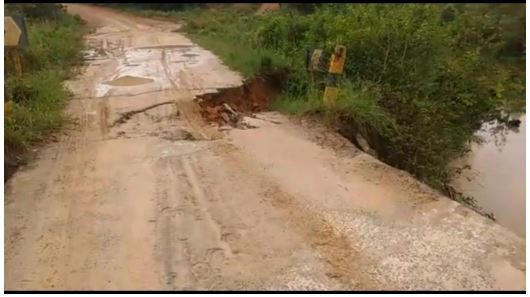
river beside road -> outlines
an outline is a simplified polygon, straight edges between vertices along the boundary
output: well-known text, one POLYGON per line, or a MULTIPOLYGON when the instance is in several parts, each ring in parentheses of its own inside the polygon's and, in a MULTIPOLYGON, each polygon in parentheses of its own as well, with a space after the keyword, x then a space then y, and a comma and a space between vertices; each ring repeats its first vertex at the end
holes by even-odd
POLYGON ((493 213, 498 222, 525 238, 525 132, 526 126, 525 115, 518 116, 514 116, 522 121, 519 128, 509 128, 489 123, 484 125, 477 135, 483 138, 484 142, 480 143, 473 143, 471 150, 463 159, 457 162, 469 165, 470 169, 464 170, 454 181, 454 186, 465 195, 473 197, 482 208, 488 213, 493 213))

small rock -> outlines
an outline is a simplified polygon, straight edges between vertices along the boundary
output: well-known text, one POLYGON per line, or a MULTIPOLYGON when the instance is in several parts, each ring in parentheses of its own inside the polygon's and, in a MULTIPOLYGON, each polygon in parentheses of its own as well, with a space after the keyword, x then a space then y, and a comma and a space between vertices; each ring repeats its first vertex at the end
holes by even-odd
POLYGON ((230 117, 225 113, 222 113, 220 114, 223 119, 226 123, 230 123, 231 121, 230 117))
POLYGON ((522 122, 518 119, 513 119, 515 120, 509 120, 508 122, 508 126, 513 127, 519 127, 521 123, 522 122))
POLYGON ((224 103, 223 106, 224 108, 234 115, 237 116, 238 114, 235 110, 230 107, 231 106, 226 103, 224 103))
POLYGON ((254 129, 259 127, 254 125, 253 125, 247 122, 241 122, 237 127, 241 129, 254 129))
POLYGON ((335 279, 337 278, 341 278, 343 276, 340 273, 328 272, 326 274, 327 277, 335 279))
POLYGON ((371 151, 372 151, 368 143, 360 133, 357 133, 356 138, 356 139, 359 144, 361 148, 364 152, 369 153, 371 151))

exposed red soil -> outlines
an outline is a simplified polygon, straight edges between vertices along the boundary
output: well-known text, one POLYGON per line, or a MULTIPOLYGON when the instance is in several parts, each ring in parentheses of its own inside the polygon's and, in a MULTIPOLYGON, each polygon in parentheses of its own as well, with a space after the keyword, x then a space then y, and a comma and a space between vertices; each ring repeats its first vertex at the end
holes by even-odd
POLYGON ((244 84, 238 87, 228 88, 219 90, 219 92, 206 94, 197 97, 196 100, 201 108, 201 114, 206 121, 217 123, 221 125, 228 124, 232 124, 238 120, 235 117, 239 118, 245 115, 250 115, 254 113, 268 110, 272 101, 276 98, 279 93, 280 88, 277 75, 267 75, 250 79, 244 82, 244 84))

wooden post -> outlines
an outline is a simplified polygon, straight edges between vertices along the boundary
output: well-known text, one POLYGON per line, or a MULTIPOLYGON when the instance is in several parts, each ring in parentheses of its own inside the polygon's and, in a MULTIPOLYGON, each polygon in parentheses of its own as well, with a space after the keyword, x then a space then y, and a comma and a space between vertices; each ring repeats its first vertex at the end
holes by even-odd
POLYGON ((312 84, 312 86, 315 82, 315 72, 319 72, 320 70, 322 51, 321 49, 314 49, 312 53, 308 53, 308 58, 307 56, 308 62, 307 61, 308 66, 308 70, 310 71, 310 76, 312 84))
POLYGON ((23 72, 22 61, 18 48, 9 48, 9 52, 14 69, 14 72, 16 76, 21 76, 23 72))
MULTIPOLYGON (((4 47, 5 51, 4 58, 4 62, 10 58, 13 69, 14 76, 18 77, 22 76, 23 70, 23 65, 21 55, 19 49, 27 46, 28 42, 25 21, 23 17, 19 15, 14 15, 4 14, 4 47)), ((4 114, 8 116, 12 109, 13 102, 5 96, 4 99, 4 114)), ((4 67, 7 67, 6 63, 4 63, 4 67)), ((9 121, 9 117, 5 117, 7 118, 9 121)))

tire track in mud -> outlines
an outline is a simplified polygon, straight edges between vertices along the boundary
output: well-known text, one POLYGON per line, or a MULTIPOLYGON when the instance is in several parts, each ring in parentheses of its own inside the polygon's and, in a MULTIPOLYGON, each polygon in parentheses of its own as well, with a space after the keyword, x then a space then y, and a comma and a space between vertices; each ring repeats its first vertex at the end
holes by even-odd
POLYGON ((339 233, 330 223, 325 220, 323 216, 306 205, 302 205, 296 198, 284 192, 276 185, 272 184, 268 184, 265 191, 262 193, 267 202, 284 214, 289 227, 306 238, 312 249, 323 258, 330 269, 324 274, 330 278, 337 280, 349 289, 360 290, 375 290, 381 287, 373 283, 364 271, 363 267, 370 267, 369 259, 358 251, 345 235, 339 233))
MULTIPOLYGON (((35 213, 31 221, 40 222, 40 226, 30 229, 37 229, 37 236, 32 244, 21 242, 18 244, 35 248, 25 253, 32 255, 32 278, 23 280, 21 287, 28 286, 50 289, 64 288, 68 283, 64 281, 69 275, 67 266, 71 255, 71 239, 68 234, 72 233, 78 214, 74 212, 76 200, 72 198, 79 196, 79 189, 83 185, 70 186, 80 180, 85 180, 86 173, 91 167, 88 153, 78 155, 78 151, 86 149, 87 143, 85 135, 86 127, 92 124, 85 118, 81 123, 81 132, 73 131, 69 134, 64 135, 55 150, 55 155, 52 167, 47 174, 47 181, 39 186, 39 200, 34 202, 42 205, 38 208, 40 213, 35 213), (73 199, 58 199, 65 196, 73 199), (55 209, 55 212, 47 212, 48 209, 55 209), (80 160, 72 156, 82 156, 80 160), (58 261, 62 258, 66 258, 66 261, 58 261)), ((34 214, 27 214, 24 216, 31 216, 34 214)), ((28 221, 24 217, 25 225, 28 221)))
POLYGON ((177 107, 184 119, 190 127, 196 139, 211 140, 219 138, 220 134, 209 131, 205 131, 202 126, 203 122, 196 117, 199 115, 198 108, 192 100, 194 97, 190 90, 195 88, 187 86, 179 86, 171 74, 167 59, 167 50, 163 49, 161 53, 161 63, 167 80, 169 81, 173 88, 167 90, 172 96, 169 97, 177 98, 182 96, 176 96, 176 91, 182 92, 189 97, 182 100, 175 100, 177 107))
MULTIPOLYGON (((24 193, 39 198, 27 202, 41 205, 36 213, 27 212, 35 208, 28 205, 12 205, 17 208, 11 210, 9 205, 5 205, 6 212, 5 257, 6 263, 20 254, 23 248, 33 246, 27 241, 32 240, 38 242, 38 248, 30 253, 35 256, 39 263, 50 263, 49 267, 54 267, 50 258, 57 258, 56 254, 65 248, 59 246, 56 240, 46 240, 52 229, 46 229, 44 225, 31 227, 31 222, 42 222, 41 218, 45 216, 43 209, 48 209, 58 203, 65 209, 70 209, 73 201, 65 201, 61 203, 55 200, 55 192, 66 189, 66 185, 72 178, 71 173, 76 166, 71 158, 72 154, 82 149, 87 145, 86 132, 92 123, 87 113, 83 113, 76 127, 61 134, 57 142, 48 149, 49 157, 45 159, 49 164, 45 175, 41 175, 41 180, 30 184, 28 189, 15 189, 24 193), (31 239, 20 232, 29 229, 38 229, 40 236, 36 239, 31 239), (8 216, 13 217, 8 220, 8 216)), ((21 287, 34 283, 38 283, 39 279, 25 279, 21 287)), ((50 277, 44 286, 52 286, 56 273, 54 271, 54 278, 50 277)), ((11 191, 11 182, 6 185, 6 191, 11 191)), ((65 221, 71 222, 72 218, 69 213, 65 221)), ((66 230, 61 234, 64 243, 66 230)), ((44 221, 47 222, 54 218, 46 217, 44 221)), ((86 166, 82 166, 81 175, 86 166)), ((39 270, 39 266, 34 268, 39 270)), ((60 228, 65 229, 59 224, 60 228)))
POLYGON ((168 157, 159 160, 156 167, 157 177, 156 182, 157 186, 156 201, 157 206, 156 223, 156 258, 160 267, 159 272, 161 280, 169 290, 181 290, 202 288, 207 289, 217 286, 221 279, 221 270, 225 264, 232 256, 231 248, 223 239, 222 228, 213 219, 205 202, 205 195, 195 168, 194 159, 193 155, 168 157))
MULTIPOLYGON (((52 266, 51 257, 58 247, 56 246, 55 241, 47 240, 43 240, 48 231, 42 226, 33 226, 32 222, 37 222, 40 217, 45 214, 26 211, 33 209, 27 205, 19 205, 15 204, 5 207, 6 217, 5 235, 4 239, 5 245, 5 266, 12 266, 8 262, 15 261, 20 254, 29 254, 35 257, 34 262, 41 262, 48 263, 52 266), (22 231, 38 228, 40 237, 36 238, 31 238, 27 235, 23 234, 22 231), (38 246, 28 251, 25 250, 35 245, 38 246)), ((45 179, 36 186, 31 192, 36 192, 31 194, 41 199, 28 202, 40 205, 43 203, 49 203, 49 199, 53 199, 53 186, 66 177, 60 169, 66 159, 68 151, 75 150, 76 144, 70 136, 63 136, 59 144, 54 150, 53 163, 45 179)), ((21 288, 42 282, 37 272, 40 266, 33 267, 34 273, 22 279, 17 279, 21 288)), ((46 204, 38 209, 46 209, 46 204)))
POLYGON ((194 195, 193 196, 192 203, 196 209, 196 211, 202 213, 205 220, 214 232, 215 238, 218 238, 217 243, 225 255, 225 257, 229 258, 233 256, 230 246, 221 240, 222 234, 221 229, 218 225, 213 219, 206 206, 205 200, 205 196, 203 190, 201 186, 201 182, 198 180, 195 167, 196 167, 196 157, 192 155, 188 158, 182 158, 182 164, 191 187, 194 195))
POLYGON ((100 131, 103 137, 109 132, 109 128, 108 121, 109 115, 108 96, 107 96, 100 101, 98 105, 98 109, 100 114, 100 131))
POLYGON ((70 135, 66 136, 67 140, 65 147, 59 149, 63 158, 56 160, 58 175, 53 182, 52 191, 47 198, 48 207, 63 210, 54 214, 60 215, 49 219, 50 224, 44 224, 39 238, 40 248, 38 263, 41 270, 36 274, 47 278, 40 281, 37 287, 52 289, 67 289, 72 278, 83 278, 83 274, 91 270, 91 258, 80 259, 74 252, 76 246, 82 238, 73 237, 70 235, 82 233, 96 242, 97 229, 95 224, 90 224, 80 218, 90 214, 81 206, 85 203, 92 204, 95 200, 94 194, 102 188, 93 185, 98 181, 91 176, 91 172, 95 170, 91 146, 96 145, 88 140, 90 135, 97 131, 96 126, 100 127, 98 138, 105 134, 106 119, 108 112, 108 101, 105 99, 89 103, 89 109, 95 111, 96 120, 91 121, 87 113, 83 113, 83 118, 80 124, 80 131, 75 131, 70 135), (72 271, 70 267, 79 267, 72 271), (66 260, 59 261, 60 257, 66 260))
MULTIPOLYGON (((324 217, 319 209, 313 206, 301 197, 296 197, 282 190, 278 184, 267 176, 260 170, 251 166, 237 150, 229 150, 224 159, 228 166, 233 167, 242 176, 253 176, 258 178, 260 186, 263 190, 260 194, 266 203, 278 211, 287 228, 304 238, 311 248, 327 266, 326 277, 342 284, 345 289, 358 290, 373 290, 382 288, 382 284, 375 283, 367 272, 369 267, 373 267, 371 260, 365 253, 361 253, 351 241, 328 221, 324 217)), ((383 287, 392 287, 390 283, 383 287)))
MULTIPOLYGON (((177 276, 181 277, 185 275, 188 267, 183 267, 185 271, 177 271, 176 267, 175 258, 183 257, 183 250, 179 250, 178 241, 174 227, 179 225, 174 212, 169 211, 175 208, 175 201, 172 201, 175 196, 175 192, 179 192, 179 184, 173 175, 169 167, 170 160, 166 159, 162 159, 157 162, 156 170, 157 174, 156 183, 156 213, 154 217, 156 237, 155 246, 155 257, 160 266, 159 271, 161 282, 165 285, 167 289, 176 290, 175 281, 177 276), (174 183, 168 183, 168 180, 176 182, 174 183)), ((181 268, 186 263, 186 262, 180 264, 181 268)))

